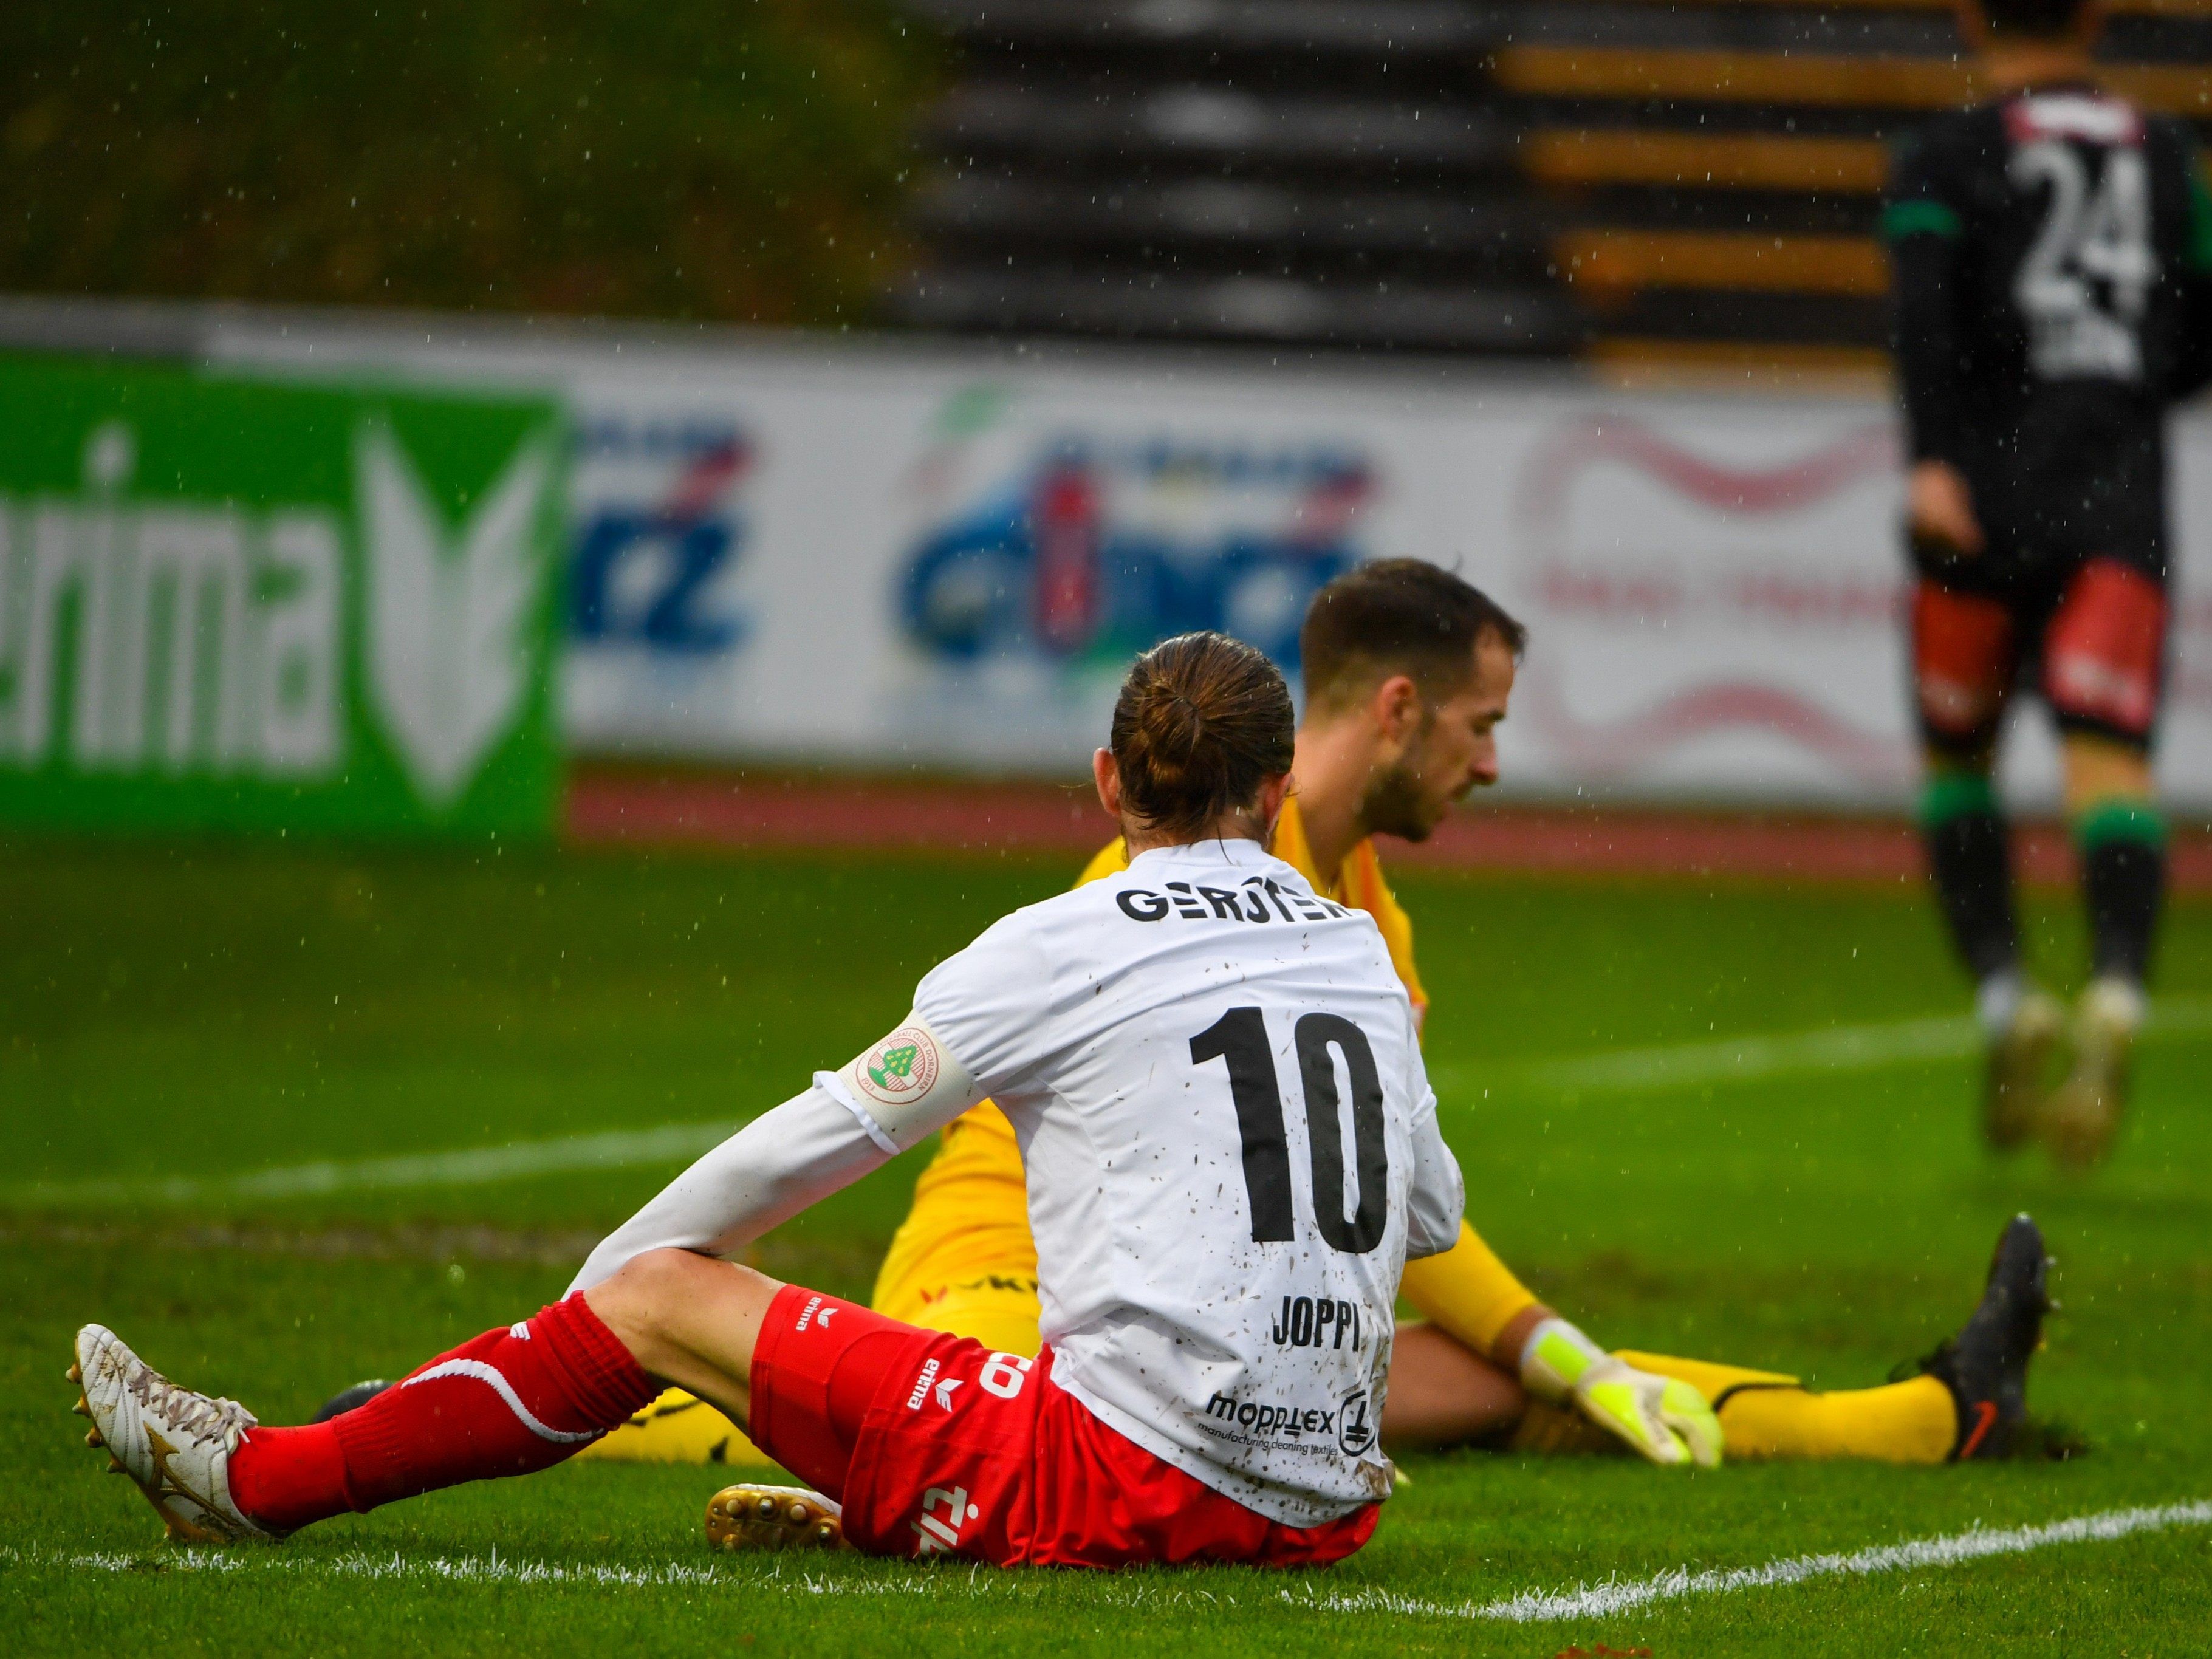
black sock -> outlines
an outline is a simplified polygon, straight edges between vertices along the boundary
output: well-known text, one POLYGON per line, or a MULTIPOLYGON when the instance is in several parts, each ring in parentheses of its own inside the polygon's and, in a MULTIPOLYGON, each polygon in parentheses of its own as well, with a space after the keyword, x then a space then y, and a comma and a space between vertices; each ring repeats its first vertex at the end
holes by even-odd
POLYGON ((1955 946, 1977 981, 2014 968, 2019 954, 2007 828, 1995 805, 1986 777, 1951 772, 1931 780, 1923 805, 1923 833, 1932 876, 1955 946))
POLYGON ((2148 805, 2119 809, 2109 804, 2085 817, 2081 826, 2082 888, 2091 929, 2093 969, 2099 977, 2115 976, 2140 986, 2146 977, 2165 890, 2166 866, 2162 824, 2148 805))

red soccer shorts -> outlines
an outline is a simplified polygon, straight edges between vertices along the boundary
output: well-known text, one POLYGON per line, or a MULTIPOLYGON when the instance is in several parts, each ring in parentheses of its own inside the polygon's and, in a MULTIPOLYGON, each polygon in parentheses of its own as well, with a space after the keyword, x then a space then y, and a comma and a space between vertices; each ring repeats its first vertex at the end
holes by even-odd
POLYGON ((2142 744, 2148 740, 2156 718, 2162 684, 2167 611, 2163 586, 2135 568, 2112 559, 2090 561, 2070 580, 2045 631, 2042 656, 2044 696, 2061 721, 2142 744))
POLYGON ((2016 672, 2016 637, 2012 610, 1998 599, 1948 588, 1923 577, 1916 586, 1911 611, 1911 638, 1916 688, 1923 730, 1931 741, 1954 747, 1979 747, 1992 739, 2016 672))
POLYGON ((2147 744, 2156 720, 2163 676, 2167 603, 2161 584, 2118 560, 2091 559, 2072 574, 2046 615, 2030 614, 1996 598, 1952 589, 1923 578, 1914 594, 1911 624, 1915 677, 1923 730, 1933 744, 1951 749, 1979 749, 1992 740, 2024 653, 2040 658, 2042 694, 2063 727, 2092 731, 2133 744, 2147 744))
POLYGON ((1279 1524, 1218 1493, 1109 1428, 1050 1381, 1051 1351, 1035 1359, 990 1351, 975 1340, 912 1327, 844 1301, 792 1285, 776 1294, 764 1320, 750 1369, 751 1437, 775 1461, 842 1504, 845 1535, 861 1550, 879 1555, 966 1557, 997 1565, 1039 1565, 1099 1567, 1211 1561, 1287 1567, 1327 1565, 1358 1551, 1372 1534, 1380 1511, 1376 1504, 1313 1528, 1279 1524))

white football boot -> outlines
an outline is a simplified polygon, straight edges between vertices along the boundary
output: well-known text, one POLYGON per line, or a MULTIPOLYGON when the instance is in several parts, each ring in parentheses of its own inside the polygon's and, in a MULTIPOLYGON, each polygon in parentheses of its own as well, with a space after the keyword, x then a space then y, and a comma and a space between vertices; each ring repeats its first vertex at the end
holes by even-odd
POLYGON ((282 1537, 244 1516, 231 1498, 228 1476, 228 1458, 258 1419, 233 1401, 212 1398, 178 1387, 151 1369, 107 1328, 88 1323, 76 1336, 76 1360, 66 1375, 83 1390, 73 1410, 92 1419, 87 1445, 107 1448, 110 1472, 128 1474, 162 1518, 172 1540, 208 1543, 282 1537))
POLYGON ((1995 1151, 2009 1151, 2018 1146, 2039 1124, 2045 1109, 2052 1061, 2067 1030, 2064 1007, 2047 992, 2029 985, 2013 999, 2007 1017, 1987 1030, 1983 1124, 1985 1142, 1995 1151))
POLYGON ((2055 1160, 2063 1168, 2081 1171, 2104 1159, 2118 1135, 2127 1097, 2132 1048, 2146 1013, 2146 1001, 2141 988, 2118 977, 2099 977, 2085 989, 2077 1006, 2073 1030, 2075 1057, 2070 1074, 2050 1098, 2041 1115, 2041 1133, 2055 1160))
POLYGON ((710 1500, 705 1517, 705 1530, 709 1547, 724 1550, 841 1549, 848 1547, 842 1528, 842 1505, 823 1494, 803 1487, 744 1483, 723 1489, 710 1500))

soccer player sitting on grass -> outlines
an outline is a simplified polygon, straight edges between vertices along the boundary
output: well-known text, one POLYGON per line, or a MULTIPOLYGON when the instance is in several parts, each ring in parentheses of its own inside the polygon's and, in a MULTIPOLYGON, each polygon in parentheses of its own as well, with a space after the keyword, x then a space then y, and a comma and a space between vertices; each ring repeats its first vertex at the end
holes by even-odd
MULTIPOLYGON (((1722 1447, 1741 1457, 1859 1457, 1927 1464, 2004 1452, 2024 1413, 2025 1374, 2043 1305, 2043 1246, 2024 1220, 2007 1235, 1981 1312, 1911 1381, 1862 1390, 1815 1393, 1777 1373, 1639 1352, 1609 1353, 1535 1297, 1467 1224, 1451 1250, 1408 1266, 1405 1294, 1429 1322, 1400 1330, 1382 1434, 1395 1444, 1436 1446, 1481 1439, 1520 1449, 1570 1450, 1626 1446, 1662 1465, 1713 1462, 1722 1447)), ((1459 577, 1416 560, 1367 564, 1330 584, 1315 599, 1301 635, 1308 706, 1297 740, 1294 789, 1278 818, 1273 851, 1320 895, 1373 917, 1419 1019, 1428 1003, 1414 964, 1411 922, 1387 886, 1371 836, 1425 840, 1462 795, 1498 778, 1494 728, 1506 713, 1524 632, 1504 611, 1459 577)), ((950 1125, 880 1270, 872 1304, 898 1320, 978 1338, 997 1350, 1032 1355, 1041 1344, 1034 1194, 1008 1117, 988 1102, 950 1125)), ((741 1461, 746 1449, 720 1417, 681 1395, 671 1395, 593 1451, 608 1457, 741 1461)), ((1117 840, 1095 857, 1078 885, 1115 878, 1129 866, 1127 844, 1117 840)), ((1227 906, 1226 888, 1202 902, 1227 906)))
POLYGON ((2205 286, 2212 273, 2212 213, 2192 142, 2182 123, 2154 118, 2096 85, 2089 57, 2100 16, 2091 0, 1983 0, 1963 14, 1983 52, 1977 78, 1991 101, 1939 118, 1899 149, 1883 222, 1894 265, 1897 362, 1910 434, 1909 522, 1918 580, 1911 611, 1911 645, 1926 764, 1923 818, 1933 879, 1960 953, 1973 975, 1988 1049, 1983 1131, 1998 1150, 2039 1135, 2063 1164, 2085 1166, 2106 1154, 2118 1129, 2165 878, 2165 823, 2155 805, 2149 752, 2164 690, 2167 615, 2164 412, 2205 379, 2205 286), (2041 693, 2063 736, 2065 806, 2074 826, 2091 935, 2092 975, 2070 1021, 2021 966, 2005 824, 1990 776, 2009 695, 2023 679, 2041 693), (2070 1035, 2071 1072, 2053 1092, 2047 1074, 2070 1035))
MULTIPOLYGON (((909 1013, 888 1036, 710 1152, 592 1253, 564 1300, 442 1354, 355 1410, 303 1428, 263 1428, 242 1407, 170 1384, 98 1324, 80 1330, 71 1369, 92 1432, 179 1535, 213 1540, 270 1535, 463 1481, 550 1468, 619 1425, 669 1382, 713 1402, 814 1487, 725 1495, 708 1511, 710 1537, 848 1540, 875 1553, 1092 1566, 1191 1560, 1326 1565, 1364 1545, 1393 1484, 1377 1437, 1403 1263, 1453 1244, 1464 1196, 1459 1168, 1438 1133, 1409 999, 1370 917, 1323 897, 1267 848, 1289 787, 1295 725, 1287 686, 1260 652, 1217 635, 1189 635, 1155 647, 1132 668, 1094 768, 1100 799, 1122 825, 1129 868, 1004 918, 922 980, 909 1013), (893 1319, 721 1259, 932 1133, 988 1095, 1020 1132, 1034 1213, 1045 1352, 1036 1358, 893 1319)), ((1556 1361, 1569 1374, 1612 1364, 1565 1345, 1556 1361)))

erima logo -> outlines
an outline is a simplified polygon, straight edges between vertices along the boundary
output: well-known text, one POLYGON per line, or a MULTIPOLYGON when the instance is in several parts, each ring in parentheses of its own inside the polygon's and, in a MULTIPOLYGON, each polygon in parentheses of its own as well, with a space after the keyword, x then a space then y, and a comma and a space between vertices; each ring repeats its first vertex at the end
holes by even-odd
POLYGON ((368 679, 371 699, 416 792, 433 807, 449 806, 462 795, 521 712, 531 683, 530 623, 543 579, 532 535, 554 469, 550 445, 543 438, 530 439, 482 492, 464 521, 449 528, 388 426, 373 421, 360 427, 355 440, 356 480, 368 580, 368 679))
MULTIPOLYGON (((933 1379, 939 1379, 940 1361, 933 1358, 926 1362, 915 1383, 906 1407, 912 1411, 918 1411, 931 1395, 933 1379)), ((962 1385, 964 1379, 947 1376, 936 1381, 933 1391, 936 1401, 940 1408, 948 1413, 953 1409, 953 1391, 962 1385)))
POLYGON ((918 1411, 928 1395, 930 1384, 940 1370, 940 1360, 933 1357, 926 1362, 916 1379, 906 1407, 911 1411, 918 1411))
POLYGON ((817 1310, 821 1309, 823 1298, 820 1294, 812 1296, 805 1305, 795 1325, 795 1333, 803 1333, 814 1321, 817 1310))
POLYGON ((910 1527, 919 1540, 918 1558, 950 1551, 958 1545, 963 1525, 980 1516, 980 1506, 971 1502, 964 1486, 948 1489, 935 1486, 927 1490, 922 1501, 920 1516, 910 1527))

